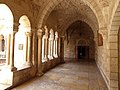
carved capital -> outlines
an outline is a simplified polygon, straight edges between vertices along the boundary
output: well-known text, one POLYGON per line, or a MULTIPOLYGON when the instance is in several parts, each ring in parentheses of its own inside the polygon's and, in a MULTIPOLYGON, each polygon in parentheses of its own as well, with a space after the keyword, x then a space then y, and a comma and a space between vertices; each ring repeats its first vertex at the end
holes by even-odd
POLYGON ((25 34, 28 38, 29 37, 33 34, 30 32, 25 32, 25 34))
POLYGON ((37 34, 38 38, 41 38, 43 33, 42 29, 38 29, 37 34))

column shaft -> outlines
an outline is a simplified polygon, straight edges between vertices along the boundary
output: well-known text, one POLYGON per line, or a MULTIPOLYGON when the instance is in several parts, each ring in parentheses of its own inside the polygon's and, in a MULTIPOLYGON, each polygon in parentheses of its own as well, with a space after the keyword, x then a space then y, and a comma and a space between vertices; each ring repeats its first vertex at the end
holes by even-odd
POLYGON ((25 49, 25 56, 24 54, 25 58, 26 63, 27 62, 27 58, 28 48, 28 38, 26 34, 26 41, 24 49, 25 49))
POLYGON ((27 61, 30 66, 32 65, 31 59, 30 55, 31 57, 31 33, 29 31, 28 42, 28 51, 27 60, 29 61, 27 61))
POLYGON ((42 41, 42 60, 44 60, 45 54, 45 41, 43 36, 42 41))
POLYGON ((8 34, 7 37, 7 45, 6 58, 6 65, 7 67, 10 63, 10 34, 8 34))
POLYGON ((13 31, 11 35, 11 40, 10 53, 10 61, 11 71, 17 70, 16 66, 15 68, 14 65, 14 49, 15 39, 15 35, 16 31, 13 31))
POLYGON ((42 70, 42 30, 39 30, 37 36, 38 34, 38 70, 37 75, 39 76, 43 75, 42 70))
POLYGON ((48 38, 45 38, 45 61, 48 61, 48 38))

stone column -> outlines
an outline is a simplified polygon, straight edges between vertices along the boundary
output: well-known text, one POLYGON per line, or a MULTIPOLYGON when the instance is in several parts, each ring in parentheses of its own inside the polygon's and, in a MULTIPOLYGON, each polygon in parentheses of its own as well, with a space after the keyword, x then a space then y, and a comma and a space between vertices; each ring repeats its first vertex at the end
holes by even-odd
POLYGON ((26 42, 26 48, 27 54, 26 52, 27 58, 27 65, 32 66, 32 62, 30 57, 31 53, 31 32, 26 32, 26 37, 27 35, 26 42))
POLYGON ((54 47, 53 49, 54 45, 54 34, 51 39, 51 57, 53 60, 53 55, 54 47))
POLYGON ((28 37, 26 31, 25 34, 26 40, 24 44, 25 44, 24 47, 24 57, 26 62, 27 62, 27 58, 28 48, 28 37))
POLYGON ((62 63, 66 62, 64 60, 64 36, 60 37, 60 57, 61 63, 62 63))
POLYGON ((7 37, 7 45, 6 58, 6 66, 7 68, 10 63, 10 36, 12 35, 8 34, 7 37))
POLYGON ((45 35, 43 37, 43 41, 44 45, 43 45, 45 50, 42 50, 45 52, 43 54, 44 58, 43 56, 43 61, 48 61, 48 30, 46 26, 44 27, 45 29, 45 35))
POLYGON ((15 39, 15 35, 16 31, 13 31, 11 34, 11 40, 10 53, 10 65, 11 71, 14 71, 18 69, 15 67, 14 66, 14 51, 15 39))
POLYGON ((0 52, 2 52, 2 41, 3 37, 4 36, 0 35, 0 52))
POLYGON ((50 31, 49 43, 49 47, 48 50, 49 48, 49 53, 48 57, 50 60, 53 59, 53 48, 54 44, 53 46, 54 40, 54 33, 52 29, 50 31))
POLYGON ((44 60, 45 54, 45 37, 43 35, 42 40, 42 60, 44 60))
POLYGON ((45 41, 45 58, 44 56, 45 61, 48 61, 48 36, 46 36, 45 41))
POLYGON ((37 32, 38 40, 38 66, 37 70, 38 68, 37 76, 39 76, 43 75, 42 68, 42 30, 40 28, 37 32))
POLYGON ((54 57, 57 58, 58 56, 58 32, 55 32, 55 36, 54 45, 54 57))
POLYGON ((51 61, 51 38, 49 37, 48 49, 48 57, 51 61))

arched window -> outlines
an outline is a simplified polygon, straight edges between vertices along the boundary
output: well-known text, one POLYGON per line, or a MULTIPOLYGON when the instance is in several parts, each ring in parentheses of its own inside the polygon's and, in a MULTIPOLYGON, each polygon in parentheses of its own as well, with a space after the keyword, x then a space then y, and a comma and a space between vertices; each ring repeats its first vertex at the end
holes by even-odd
POLYGON ((11 58, 9 57, 8 56, 10 55, 8 55, 10 50, 9 51, 10 46, 9 43, 10 45, 8 38, 7 39, 8 35, 9 34, 11 34, 9 33, 13 31, 13 15, 11 11, 8 6, 4 4, 0 4, 0 60, 4 60, 5 62, 5 60, 11 58), (8 57, 7 59, 6 56, 7 54, 7 58, 8 57))
POLYGON ((28 60, 29 62, 30 56, 30 43, 31 39, 30 41, 31 33, 31 25, 29 20, 27 16, 25 15, 24 15, 20 17, 19 23, 20 23, 18 32, 16 33, 15 40, 15 65, 16 67, 20 67, 24 65, 27 65, 28 60))

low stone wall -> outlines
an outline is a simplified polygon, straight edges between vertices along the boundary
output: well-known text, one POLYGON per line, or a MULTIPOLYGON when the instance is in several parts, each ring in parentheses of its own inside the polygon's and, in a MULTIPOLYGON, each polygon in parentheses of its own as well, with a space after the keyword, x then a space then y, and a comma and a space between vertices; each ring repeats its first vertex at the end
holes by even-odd
POLYGON ((30 79, 36 75, 36 69, 33 67, 28 67, 20 70, 16 70, 18 71, 13 72, 13 83, 12 87, 13 87, 22 83, 30 79))
POLYGON ((51 60, 50 60, 47 62, 42 63, 42 72, 45 72, 56 66, 61 63, 60 60, 60 58, 55 58, 51 60))

